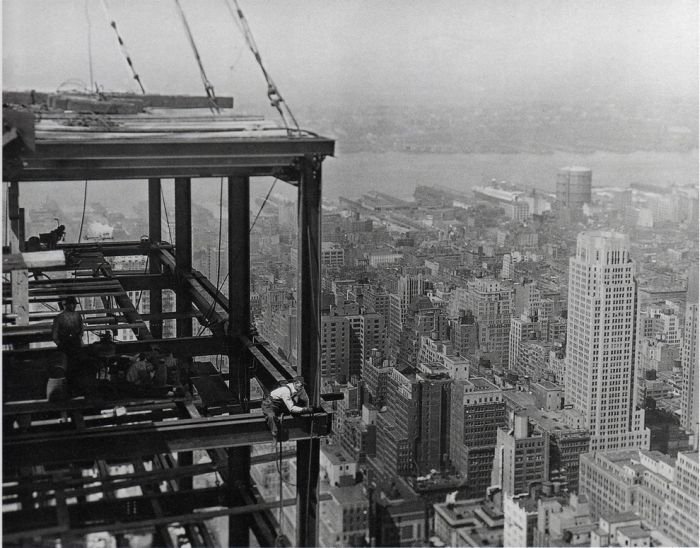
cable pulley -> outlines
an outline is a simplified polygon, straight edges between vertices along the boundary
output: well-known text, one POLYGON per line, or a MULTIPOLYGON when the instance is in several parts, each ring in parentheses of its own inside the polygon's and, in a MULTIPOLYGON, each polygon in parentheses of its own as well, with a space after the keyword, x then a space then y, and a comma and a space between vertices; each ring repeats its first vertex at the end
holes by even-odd
POLYGON ((243 13, 237 0, 232 0, 234 7, 232 7, 228 0, 224 0, 227 7, 234 21, 243 34, 247 44, 260 68, 268 86, 267 93, 268 98, 272 107, 276 109, 281 117, 288 134, 300 134, 301 130, 291 110, 285 101, 264 65, 249 25, 243 13), (287 115, 296 129, 292 130, 287 120, 287 115))
POLYGON ((197 48, 188 22, 179 0, 174 0, 190 43, 190 45, 198 65, 203 85, 210 104, 210 109, 213 112, 219 113, 220 109, 217 103, 215 92, 213 86, 207 77, 202 61, 197 48))

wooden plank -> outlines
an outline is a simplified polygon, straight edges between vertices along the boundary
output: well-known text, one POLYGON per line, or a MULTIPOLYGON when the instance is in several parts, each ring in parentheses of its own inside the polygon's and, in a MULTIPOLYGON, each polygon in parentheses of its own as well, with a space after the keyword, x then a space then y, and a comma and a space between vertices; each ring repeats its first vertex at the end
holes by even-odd
POLYGON ((28 272, 25 270, 15 270, 10 273, 11 279, 12 302, 11 311, 17 316, 16 323, 19 325, 29 325, 29 293, 28 272))
MULTIPOLYGON (((126 291, 109 290, 106 292, 99 292, 77 293, 73 292, 67 293, 56 293, 48 295, 29 296, 29 303, 56 303, 63 299, 63 298, 72 296, 78 298, 100 297, 105 296, 117 296, 126 295, 126 291)), ((11 304, 11 297, 3 297, 3 304, 11 304)))
POLYGON ((50 251, 28 252, 21 253, 25 263, 29 269, 40 269, 50 267, 63 266, 67 263, 63 251, 59 250, 52 250, 50 251))
MULTIPOLYGON (((95 314, 113 313, 119 315, 126 310, 132 310, 119 307, 114 308, 90 309, 78 309, 77 312, 86 317, 95 314)), ((34 321, 51 320, 61 312, 57 310, 55 311, 44 310, 36 312, 30 312, 29 317, 30 321, 34 321)), ((11 313, 3 314, 3 321, 15 319, 16 315, 11 313)), ((147 320, 150 315, 142 315, 142 319, 147 320)))

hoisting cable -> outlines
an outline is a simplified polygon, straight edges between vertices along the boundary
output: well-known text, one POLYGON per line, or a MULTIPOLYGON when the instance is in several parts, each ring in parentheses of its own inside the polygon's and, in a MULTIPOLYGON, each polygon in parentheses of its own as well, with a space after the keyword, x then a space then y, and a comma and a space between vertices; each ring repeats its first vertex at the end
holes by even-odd
POLYGON ((89 88, 92 90, 95 85, 93 69, 93 62, 92 39, 92 31, 88 0, 85 0, 84 7, 85 14, 88 28, 87 37, 88 54, 89 68, 89 75, 90 83, 89 88))
POLYGON ((185 14, 182 8, 179 0, 174 0, 177 7, 192 49, 195 58, 199 67, 200 74, 210 105, 210 110, 219 114, 220 110, 216 98, 214 88, 210 81, 208 79, 200 56, 197 48, 189 25, 185 14))
POLYGON ((246 18, 243 13, 237 0, 231 0, 235 6, 235 12, 228 0, 224 0, 226 6, 235 22, 245 37, 246 41, 262 72, 267 84, 267 94, 271 105, 277 110, 281 117, 288 134, 301 133, 300 128, 291 110, 278 89, 264 65, 259 51, 246 18), (291 129, 284 112, 286 111, 296 130, 291 129))
POLYGON ((116 21, 111 17, 107 3, 107 0, 102 0, 102 4, 111 26, 114 30, 121 50, 131 71, 132 76, 137 82, 141 90, 142 94, 146 95, 146 92, 140 78, 133 65, 132 61, 125 44, 117 28, 116 21))
POLYGON ((86 210, 87 194, 87 187, 88 183, 87 178, 84 183, 84 191, 82 211, 81 218, 79 233, 78 238, 78 243, 82 243, 81 242, 86 210))
MULTIPOLYGON (((211 314, 216 306, 216 299, 221 294, 221 290, 225 282, 228 280, 229 275, 228 272, 224 278, 218 286, 214 298, 210 307, 204 316, 202 321, 203 323, 197 335, 200 336, 208 326, 211 314)), ((278 179, 279 178, 275 177, 272 184, 267 193, 264 200, 259 209, 249 229, 249 234, 252 232, 263 210, 266 205, 278 179)), ((240 251, 238 251, 232 262, 236 264, 240 251)), ((220 208, 223 196, 222 193, 220 193, 220 208)))
POLYGON ((283 457, 282 453, 283 441, 283 421, 280 417, 278 434, 279 438, 277 442, 278 448, 278 464, 279 496, 278 523, 279 531, 275 541, 275 546, 283 546, 282 541, 284 537, 282 528, 283 526, 283 476, 282 471, 283 457))

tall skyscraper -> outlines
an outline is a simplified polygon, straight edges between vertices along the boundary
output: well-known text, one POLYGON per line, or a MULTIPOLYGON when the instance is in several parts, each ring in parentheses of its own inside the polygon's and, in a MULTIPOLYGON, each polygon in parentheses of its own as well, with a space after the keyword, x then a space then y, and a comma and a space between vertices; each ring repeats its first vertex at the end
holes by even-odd
POLYGON ((693 447, 698 448, 698 409, 699 403, 698 370, 699 366, 698 361, 699 356, 698 347, 698 273, 697 269, 691 269, 688 279, 688 286, 684 333, 681 354, 681 362, 683 375, 681 397, 681 426, 689 433, 694 433, 693 447))
POLYGON ((573 413, 591 433, 591 451, 632 447, 649 448, 650 432, 644 428, 644 409, 638 408, 633 386, 636 314, 636 298, 635 264, 629 255, 629 241, 626 235, 612 232, 583 232, 577 238, 576 256, 570 258, 569 271, 567 346, 565 381, 565 401, 573 407, 573 413))

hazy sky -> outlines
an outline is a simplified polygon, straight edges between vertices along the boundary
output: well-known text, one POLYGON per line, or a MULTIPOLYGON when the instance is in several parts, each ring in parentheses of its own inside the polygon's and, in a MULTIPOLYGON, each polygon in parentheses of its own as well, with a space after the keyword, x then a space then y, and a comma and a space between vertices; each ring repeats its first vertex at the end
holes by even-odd
MULTIPOLYGON (((698 8, 696 0, 372 0, 240 0, 269 70, 291 105, 312 106, 316 101, 386 102, 427 101, 461 103, 472 99, 517 97, 561 100, 582 97, 697 96, 698 77, 698 8)), ((107 90, 136 90, 100 0, 2 0, 3 88, 53 90, 69 78, 89 82, 88 28, 91 28, 94 79, 107 90)), ((173 0, 107 0, 147 91, 161 93, 202 93, 201 80, 173 0)), ((180 0, 186 12, 209 77, 219 95, 234 95, 243 103, 265 99, 265 86, 239 31, 222 0, 180 0)))

